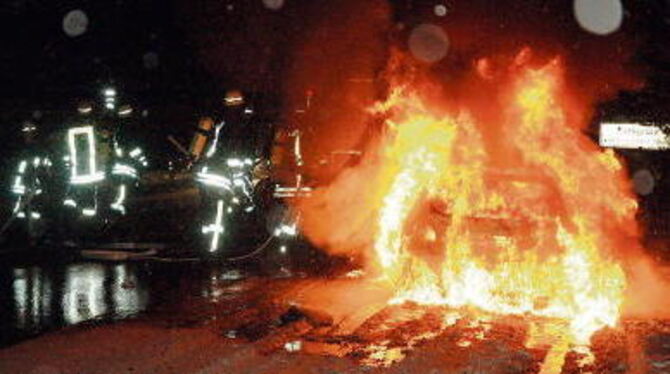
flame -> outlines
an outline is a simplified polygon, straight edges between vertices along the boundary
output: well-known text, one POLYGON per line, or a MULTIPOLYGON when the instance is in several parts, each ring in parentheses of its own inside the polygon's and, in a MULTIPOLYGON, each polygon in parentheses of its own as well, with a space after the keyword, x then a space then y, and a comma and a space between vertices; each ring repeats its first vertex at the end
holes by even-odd
POLYGON ((383 144, 377 190, 380 205, 373 247, 377 269, 395 290, 394 303, 412 302, 472 308, 498 314, 529 315, 563 320, 569 328, 567 345, 586 346, 593 333, 604 327, 617 325, 627 279, 617 256, 623 235, 638 235, 634 218, 637 206, 624 175, 624 168, 612 152, 601 150, 580 131, 581 124, 569 123, 570 99, 563 87, 563 69, 558 59, 541 67, 516 66, 504 96, 504 109, 497 115, 502 136, 495 140, 496 150, 485 139, 490 124, 480 123, 466 108, 447 115, 430 106, 422 89, 407 83, 393 83, 390 97, 373 110, 386 115, 387 137, 383 144), (502 153, 509 156, 505 162, 496 159, 502 153))

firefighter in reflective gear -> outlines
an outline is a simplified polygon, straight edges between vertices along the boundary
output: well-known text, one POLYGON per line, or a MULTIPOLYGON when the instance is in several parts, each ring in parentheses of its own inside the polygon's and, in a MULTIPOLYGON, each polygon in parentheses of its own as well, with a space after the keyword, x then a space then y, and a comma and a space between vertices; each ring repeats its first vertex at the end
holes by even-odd
POLYGON ((204 239, 209 252, 216 252, 225 246, 225 240, 236 241, 243 240, 230 238, 242 232, 258 235, 259 230, 248 229, 249 225, 256 225, 259 218, 254 193, 254 171, 262 155, 263 146, 259 141, 259 131, 263 131, 262 124, 255 123, 253 109, 239 90, 229 90, 222 101, 224 109, 219 122, 213 125, 208 137, 208 142, 204 157, 195 169, 196 177, 201 193, 201 218, 200 232, 204 239), (230 228, 228 223, 235 224, 230 228))
POLYGON ((112 162, 108 165, 108 169, 113 190, 113 200, 109 203, 109 207, 118 214, 125 215, 126 211, 125 203, 129 193, 138 182, 140 175, 140 171, 148 166, 148 161, 141 147, 134 143, 133 139, 128 136, 122 130, 127 126, 132 114, 132 109, 128 104, 120 107, 115 125, 110 131, 108 140, 111 142, 111 147, 114 151, 112 162))
POLYGON ((120 124, 133 110, 128 106, 122 106, 117 109, 116 102, 116 91, 110 88, 104 91, 104 110, 96 110, 91 102, 81 102, 78 108, 78 118, 73 122, 77 124, 67 130, 64 161, 68 172, 69 184, 63 204, 71 211, 71 220, 85 219, 89 220, 99 216, 104 222, 115 215, 126 215, 126 200, 132 187, 139 180, 138 169, 147 165, 147 161, 140 147, 128 147, 120 136, 120 124))
POLYGON ((273 232, 276 251, 268 251, 266 258, 266 266, 275 266, 280 275, 290 275, 294 264, 294 251, 301 246, 300 219, 300 214, 292 208, 297 200, 311 196, 312 190, 303 177, 305 162, 302 149, 303 143, 303 129, 309 129, 305 117, 310 114, 311 104, 314 93, 309 89, 305 94, 305 100, 303 104, 296 108, 288 119, 289 125, 275 132, 272 144, 271 159, 273 171, 273 176, 278 183, 274 186, 273 197, 281 202, 274 205, 269 214, 269 225, 273 232))
POLYGON ((39 145, 37 138, 37 126, 33 121, 28 121, 23 124, 21 129, 25 146, 14 172, 11 182, 10 190, 13 196, 12 216, 2 231, 8 228, 11 223, 18 221, 28 238, 31 245, 36 244, 42 237, 47 229, 45 223, 49 200, 46 196, 51 169, 52 161, 39 145))

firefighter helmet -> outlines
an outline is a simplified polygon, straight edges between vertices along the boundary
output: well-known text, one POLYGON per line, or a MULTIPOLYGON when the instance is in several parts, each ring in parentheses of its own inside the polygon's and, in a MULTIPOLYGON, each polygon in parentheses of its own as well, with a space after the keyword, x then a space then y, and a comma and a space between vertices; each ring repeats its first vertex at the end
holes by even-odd
POLYGON ((245 99, 241 91, 236 89, 232 89, 234 90, 228 90, 225 95, 224 100, 224 102, 225 106, 229 107, 234 106, 240 106, 244 104, 245 103, 245 99))

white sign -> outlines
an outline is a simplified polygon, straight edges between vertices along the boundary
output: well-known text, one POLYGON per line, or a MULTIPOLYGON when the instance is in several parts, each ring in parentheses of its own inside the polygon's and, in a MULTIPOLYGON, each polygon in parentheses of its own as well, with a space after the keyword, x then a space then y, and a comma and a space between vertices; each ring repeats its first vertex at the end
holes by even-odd
POLYGON ((670 142, 667 135, 658 126, 637 124, 633 123, 601 123, 600 128, 599 142, 600 146, 608 148, 638 149, 653 150, 665 150, 670 149, 670 142))

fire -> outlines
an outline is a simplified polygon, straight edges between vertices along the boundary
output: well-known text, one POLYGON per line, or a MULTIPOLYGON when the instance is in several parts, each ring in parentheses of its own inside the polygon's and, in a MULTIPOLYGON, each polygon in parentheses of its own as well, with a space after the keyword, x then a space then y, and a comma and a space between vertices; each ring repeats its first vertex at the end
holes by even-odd
POLYGON ((570 97, 563 88, 561 63, 556 59, 542 67, 516 66, 503 98, 505 108, 497 115, 502 134, 493 143, 484 141, 490 124, 480 123, 465 107, 446 115, 427 104, 426 93, 410 84, 395 83, 388 99, 374 109, 386 115, 387 137, 383 145, 376 190, 380 203, 373 249, 377 268, 395 291, 394 303, 411 302, 470 308, 496 314, 531 315, 563 320, 569 327, 567 345, 586 346, 594 331, 617 324, 627 280, 617 255, 623 235, 636 235, 635 213, 637 206, 624 175, 624 168, 612 152, 599 150, 581 131, 581 123, 570 123, 570 97))

